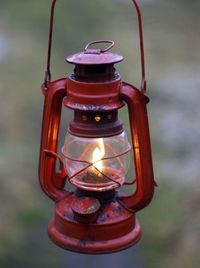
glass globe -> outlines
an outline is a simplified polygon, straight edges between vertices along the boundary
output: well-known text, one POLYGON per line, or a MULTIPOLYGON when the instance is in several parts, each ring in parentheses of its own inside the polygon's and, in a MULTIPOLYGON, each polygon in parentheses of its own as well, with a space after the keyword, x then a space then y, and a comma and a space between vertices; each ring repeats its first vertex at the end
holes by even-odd
POLYGON ((79 188, 86 190, 93 191, 103 191, 110 190, 116 188, 120 186, 124 183, 125 177, 129 167, 130 157, 130 145, 127 138, 125 131, 124 130, 121 134, 114 136, 102 138, 86 138, 74 136, 69 133, 66 134, 65 142, 63 147, 62 152, 64 159, 64 166, 69 177, 69 181, 74 185, 79 188))

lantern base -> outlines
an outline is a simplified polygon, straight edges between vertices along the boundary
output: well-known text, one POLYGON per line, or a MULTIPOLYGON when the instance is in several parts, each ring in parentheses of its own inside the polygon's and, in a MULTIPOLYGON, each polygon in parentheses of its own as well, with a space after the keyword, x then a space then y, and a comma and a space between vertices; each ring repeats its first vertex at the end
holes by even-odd
POLYGON ((119 204, 115 198, 109 203, 101 205, 101 209, 95 222, 87 223, 80 223, 74 216, 71 207, 73 202, 76 197, 72 195, 56 203, 55 208, 55 215, 49 225, 49 237, 55 244, 64 249, 78 253, 89 254, 104 254, 117 252, 128 248, 134 245, 139 241, 141 234, 141 229, 139 221, 135 218, 135 214, 130 213, 119 204))

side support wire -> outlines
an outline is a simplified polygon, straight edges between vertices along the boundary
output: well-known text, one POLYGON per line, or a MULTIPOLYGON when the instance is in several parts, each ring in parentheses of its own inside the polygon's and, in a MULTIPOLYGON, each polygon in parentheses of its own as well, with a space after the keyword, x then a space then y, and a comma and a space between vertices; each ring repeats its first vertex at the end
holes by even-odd
POLYGON ((52 40, 53 26, 54 16, 54 12, 56 1, 57 0, 53 0, 51 6, 51 13, 50 20, 49 35, 48 48, 47 63, 47 67, 45 72, 44 83, 45 89, 48 89, 48 82, 51 81, 51 75, 50 66, 51 56, 52 40))
POLYGON ((136 8, 138 16, 139 33, 140 41, 140 45, 141 61, 142 78, 141 87, 141 91, 144 95, 146 92, 146 86, 145 71, 145 67, 144 50, 143 34, 142 19, 141 12, 139 7, 136 1, 137 0, 132 0, 132 1, 134 4, 136 8))

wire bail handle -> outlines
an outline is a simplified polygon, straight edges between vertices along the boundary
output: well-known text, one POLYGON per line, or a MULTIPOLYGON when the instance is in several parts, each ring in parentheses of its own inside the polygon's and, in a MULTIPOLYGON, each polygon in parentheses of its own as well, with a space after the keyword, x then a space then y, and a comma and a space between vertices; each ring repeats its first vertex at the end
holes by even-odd
MULTIPOLYGON (((142 78, 141 85, 141 91, 144 95, 146 92, 146 88, 145 69, 144 50, 143 36, 142 23, 142 19, 140 9, 138 5, 136 0, 132 0, 132 1, 136 8, 138 17, 139 33, 140 43, 141 63, 142 78)), ((52 81, 51 80, 51 76, 50 65, 51 57, 52 39, 53 27, 54 13, 55 5, 57 0, 53 0, 51 6, 50 24, 49 31, 48 51, 47 60, 47 67, 45 73, 44 82, 44 86, 47 91, 48 88, 48 82, 52 81)), ((107 48, 103 50, 99 50, 103 53, 109 50, 114 46, 114 42, 113 41, 105 40, 99 40, 97 41, 89 42, 85 48, 85 52, 87 50, 89 46, 95 43, 111 43, 111 45, 107 48)))

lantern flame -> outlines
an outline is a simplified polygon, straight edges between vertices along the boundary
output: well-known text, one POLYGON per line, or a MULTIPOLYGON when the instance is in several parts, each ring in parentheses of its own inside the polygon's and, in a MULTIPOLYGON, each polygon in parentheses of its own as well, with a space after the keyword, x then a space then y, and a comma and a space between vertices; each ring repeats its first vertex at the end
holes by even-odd
POLYGON ((102 161, 100 160, 104 157, 105 153, 104 145, 103 140, 101 137, 98 142, 99 144, 99 149, 97 146, 93 152, 93 157, 92 159, 93 167, 94 165, 93 169, 96 169, 94 168, 95 166, 101 173, 103 169, 102 161))

